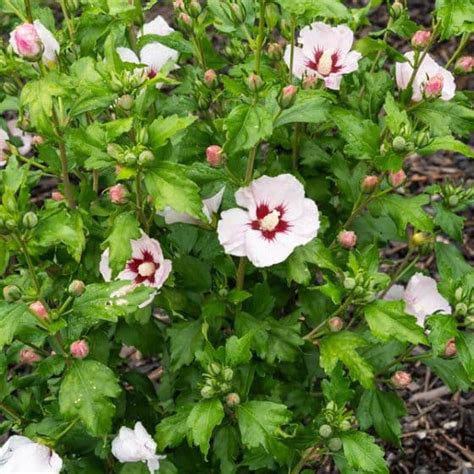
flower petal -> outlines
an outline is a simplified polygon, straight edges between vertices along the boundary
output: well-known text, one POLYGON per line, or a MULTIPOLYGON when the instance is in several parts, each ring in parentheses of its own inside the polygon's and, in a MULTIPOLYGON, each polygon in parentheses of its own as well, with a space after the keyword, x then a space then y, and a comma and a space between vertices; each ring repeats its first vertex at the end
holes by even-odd
POLYGON ((102 253, 100 262, 99 267, 100 272, 105 282, 110 282, 112 277, 112 271, 109 264, 109 254, 110 256, 109 248, 108 248, 102 253))
POLYGON ((403 300, 404 298, 405 288, 401 285, 393 285, 388 291, 385 295, 383 299, 386 300, 403 300))
POLYGON ((164 18, 159 14, 155 19, 143 25, 143 33, 138 33, 138 37, 149 34, 153 34, 161 36, 165 36, 175 31, 172 27, 170 27, 164 18))
POLYGON ((250 218, 248 213, 241 209, 236 208, 221 212, 221 218, 218 223, 217 231, 219 241, 227 254, 241 257, 246 255, 245 240, 245 234, 249 227, 250 218))
POLYGON ((47 65, 57 62, 57 56, 60 50, 60 46, 58 42, 53 35, 38 19, 33 22, 37 33, 40 38, 44 48, 42 58, 42 62, 47 65))
POLYGON ((123 47, 119 47, 117 48, 116 49, 117 53, 122 61, 123 62, 131 63, 135 64, 139 64, 140 62, 139 58, 137 56, 131 49, 123 47))
POLYGON ((152 67, 157 71, 161 70, 165 64, 170 61, 174 63, 178 60, 179 53, 175 50, 156 42, 145 45, 141 50, 140 55, 141 61, 142 63, 152 67))

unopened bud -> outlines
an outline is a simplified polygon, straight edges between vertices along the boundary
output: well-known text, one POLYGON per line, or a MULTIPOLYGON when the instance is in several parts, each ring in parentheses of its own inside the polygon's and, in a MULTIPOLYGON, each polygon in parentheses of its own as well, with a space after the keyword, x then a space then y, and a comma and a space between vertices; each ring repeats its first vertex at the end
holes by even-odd
POLYGON ((429 44, 431 39, 432 34, 430 31, 424 30, 417 30, 419 31, 415 32, 411 39, 411 44, 414 49, 422 49, 426 48, 429 44))
POLYGON ((319 433, 321 437, 325 438, 329 438, 332 434, 332 430, 331 426, 327 424, 323 424, 319 429, 319 433))
POLYGON ((220 364, 216 362, 211 362, 213 363, 209 364, 208 370, 210 374, 216 376, 220 374, 222 369, 222 368, 220 364))
POLYGON ((455 291, 454 296, 456 301, 458 302, 462 300, 463 298, 464 291, 462 287, 458 287, 455 291))
POLYGON ((70 349, 71 356, 77 359, 83 359, 87 357, 89 353, 89 346, 86 340, 76 340, 71 344, 70 349))
POLYGON ((154 154, 151 151, 147 150, 145 150, 141 152, 138 158, 138 161, 139 165, 144 165, 153 161, 155 157, 154 158, 154 154))
POLYGON ((68 288, 69 294, 76 297, 80 296, 84 293, 85 289, 85 284, 83 281, 79 280, 73 280, 70 284, 68 288))
POLYGON ((15 285, 8 285, 3 288, 3 296, 6 302, 13 302, 19 300, 21 297, 21 291, 19 287, 15 285))
POLYGON ((457 353, 457 349, 456 344, 454 339, 449 339, 445 347, 444 355, 447 357, 452 357, 456 355, 457 353))
POLYGON ((115 204, 125 204, 128 200, 128 196, 129 194, 127 189, 124 185, 120 184, 119 184, 112 186, 109 190, 109 197, 111 202, 115 204))
POLYGON ((188 5, 188 7, 187 9, 189 13, 193 18, 197 18, 200 14, 202 10, 200 3, 196 0, 191 0, 188 5))
POLYGON ((261 77, 255 73, 251 73, 248 77, 246 82, 248 87, 252 92, 256 92, 261 89, 263 85, 263 81, 261 77))
POLYGON ((227 367, 223 370, 222 374, 224 381, 228 382, 232 380, 234 375, 233 371, 231 368, 227 367))
POLYGON ((450 195, 448 199, 448 203, 450 207, 455 207, 459 204, 459 200, 458 196, 454 195, 450 195))
POLYGON ((444 80, 442 74, 437 74, 424 82, 423 90, 425 97, 430 98, 436 98, 440 96, 442 92, 443 88, 444 80))
POLYGON ((391 379, 392 382, 396 387, 401 388, 407 387, 411 382, 412 378, 410 374, 406 372, 402 371, 399 371, 395 372, 391 379))
POLYGON ((352 427, 352 426, 351 422, 347 420, 343 420, 339 425, 339 429, 342 431, 347 431, 351 429, 352 427))
POLYGON ((132 109, 134 104, 134 99, 131 95, 127 94, 121 96, 121 97, 117 99, 117 105, 121 108, 126 111, 128 111, 132 109))
POLYGON ((24 226, 27 228, 31 229, 35 227, 38 223, 38 219, 37 215, 33 212, 30 211, 25 214, 22 221, 24 226))
POLYGON ((173 2, 173 6, 175 10, 183 10, 185 7, 184 0, 174 0, 173 2))
POLYGON ((48 317, 48 312, 46 308, 40 300, 34 302, 29 305, 29 309, 38 317, 41 319, 46 320, 48 317))
POLYGON ((122 156, 123 151, 122 147, 120 145, 113 143, 109 143, 107 146, 107 153, 112 157, 116 159, 117 159, 122 156))
POLYGON ((397 0, 392 5, 390 9, 390 13, 393 18, 399 18, 402 13, 404 10, 404 5, 400 2, 397 0))
POLYGON ((363 179, 361 184, 361 188, 365 193, 369 193, 375 190, 379 183, 379 179, 378 177, 373 175, 368 175, 370 176, 367 176, 363 179))
POLYGON ((191 17, 186 13, 184 12, 180 12, 178 16, 178 22, 182 29, 186 31, 192 31, 193 21, 191 17))
POLYGON ((213 167, 218 167, 221 165, 223 158, 223 151, 221 147, 217 145, 210 145, 206 150, 206 159, 209 164, 213 167))
POLYGON ((206 399, 212 398, 215 394, 215 391, 213 387, 208 385, 204 385, 206 386, 202 387, 201 392, 200 392, 202 397, 206 399))
POLYGON ((339 332, 343 328, 344 324, 343 320, 341 318, 337 317, 332 317, 334 318, 329 319, 328 323, 329 329, 330 327, 331 332, 339 332))
POLYGON ((36 146, 41 145, 44 143, 44 138, 42 136, 38 135, 34 135, 32 138, 32 145, 36 146))
POLYGON ((331 438, 328 443, 328 448, 332 451, 334 452, 339 451, 342 447, 342 442, 340 438, 331 438))
POLYGON ((203 78, 205 85, 211 89, 214 88, 217 84, 217 76, 216 72, 212 69, 208 69, 204 74, 203 78))
POLYGON ((228 6, 230 6, 231 15, 233 20, 235 24, 240 25, 245 22, 246 16, 246 11, 244 6, 241 1, 237 3, 232 3, 228 6))
POLYGON ((416 232, 411 236, 410 241, 410 245, 413 247, 419 247, 425 245, 431 241, 431 239, 429 235, 423 232, 416 232))
POLYGON ((457 303, 455 307, 455 314, 462 316, 465 316, 468 312, 468 308, 466 304, 462 302, 458 303, 457 303))
POLYGON ((9 81, 5 81, 3 85, 3 89, 4 91, 7 95, 16 96, 18 93, 18 89, 17 85, 13 82, 9 81))
POLYGON ((23 349, 20 353, 19 360, 21 364, 30 365, 41 360, 41 357, 32 349, 27 348, 29 349, 23 349))
POLYGON ((401 136, 396 136, 393 140, 392 144, 393 148, 396 152, 403 152, 406 148, 406 140, 401 136))
POLYGON ((225 398, 226 405, 229 407, 234 407, 240 404, 240 397, 237 393, 231 392, 233 393, 229 393, 225 398))
POLYGON ((394 187, 398 187, 402 185, 405 181, 406 179, 406 175, 402 168, 401 170, 400 170, 396 172, 390 172, 388 179, 390 184, 394 187))
POLYGON ((53 191, 51 194, 51 198, 55 201, 59 202, 64 200, 64 196, 61 192, 57 191, 53 191))
POLYGON ((43 51, 43 44, 34 24, 30 23, 24 23, 24 24, 17 26, 10 35, 10 42, 14 50, 17 54, 30 61, 35 61, 39 59, 43 51))
POLYGON ((473 72, 474 70, 474 58, 471 56, 465 56, 458 59, 455 66, 455 72, 459 74, 468 74, 473 72))
POLYGON ((313 89, 316 85, 318 80, 316 76, 312 75, 306 75, 303 80, 302 85, 304 89, 313 89))
POLYGON ((281 60, 281 59, 283 55, 283 48, 280 44, 275 42, 276 43, 270 43, 268 47, 268 54, 269 58, 276 61, 281 60))
POLYGON ((350 277, 346 277, 343 282, 343 285, 345 289, 350 290, 354 289, 356 286, 356 281, 355 279, 350 277))
POLYGON ((282 89, 280 96, 280 100, 279 100, 281 109, 285 109, 290 108, 295 102, 297 93, 298 91, 297 87, 293 85, 288 85, 282 89))
POLYGON ((338 241, 341 246, 346 249, 352 249, 356 244, 357 240, 357 236, 355 232, 343 230, 339 233, 338 237, 338 241))

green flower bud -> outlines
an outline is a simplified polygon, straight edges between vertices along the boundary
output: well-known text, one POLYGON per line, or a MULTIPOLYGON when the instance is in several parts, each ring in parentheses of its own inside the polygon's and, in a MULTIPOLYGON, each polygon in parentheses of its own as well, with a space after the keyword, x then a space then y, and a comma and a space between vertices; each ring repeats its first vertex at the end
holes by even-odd
POLYGON ((17 222, 13 219, 7 219, 5 223, 5 227, 9 230, 15 230, 17 226, 17 222))
POLYGON ((202 10, 201 6, 199 2, 195 0, 192 0, 189 4, 187 10, 191 17, 196 18, 199 16, 202 10))
POLYGON ((240 397, 237 393, 233 392, 231 393, 229 393, 225 398, 226 405, 231 408, 236 406, 240 404, 240 397))
POLYGON ((127 94, 124 95, 117 99, 117 103, 118 107, 122 108, 123 110, 128 111, 132 109, 134 104, 134 99, 131 95, 127 94))
POLYGON ((37 215, 33 212, 30 211, 25 214, 22 221, 24 226, 27 228, 31 229, 35 227, 38 223, 38 219, 37 215))
POLYGON ((456 301, 459 302, 463 299, 463 289, 464 288, 460 287, 456 289, 455 292, 454 296, 456 301))
POLYGON ((213 398, 211 397, 215 396, 215 391, 213 387, 208 385, 205 385, 201 390, 201 396, 206 399, 213 398))
POLYGON ((141 127, 137 133, 137 134, 136 138, 138 143, 142 144, 146 144, 148 142, 148 138, 149 138, 147 129, 143 127, 142 129, 141 127))
POLYGON ((396 136, 393 140, 392 145, 394 150, 398 152, 403 152, 406 148, 406 140, 401 136, 396 136))
POLYGON ((327 424, 323 424, 319 429, 319 433, 321 437, 325 438, 329 438, 332 434, 332 430, 331 426, 327 424))
POLYGON ((427 131, 423 131, 425 132, 421 132, 416 135, 415 144, 418 148, 422 148, 426 146, 430 143, 431 139, 431 134, 427 131))
POLYGON ((263 85, 263 81, 261 77, 256 74, 253 73, 248 76, 246 83, 250 91, 255 92, 256 92, 261 89, 263 85))
POLYGON ((328 443, 328 447, 331 451, 335 452, 340 450, 342 446, 342 442, 340 438, 331 438, 328 443))
POLYGON ((18 93, 18 89, 15 83, 14 82, 6 81, 3 85, 3 89, 6 94, 12 96, 16 96, 18 93))
POLYGON ((334 401, 329 401, 326 406, 326 410, 333 411, 337 410, 337 406, 334 401))
POLYGON ((355 279, 350 277, 346 277, 344 280, 343 284, 345 289, 351 290, 355 288, 356 286, 356 281, 355 279))
POLYGON ((137 158, 135 154, 132 152, 127 152, 124 158, 125 163, 129 165, 132 165, 136 163, 137 162, 137 158))
POLYGON ((343 420, 339 425, 339 429, 342 431, 347 431, 351 429, 352 425, 349 420, 343 420))
POLYGON ((459 204, 459 200, 458 196, 454 195, 450 196, 449 195, 448 202, 449 206, 451 207, 455 207, 459 204))
POLYGON ((242 2, 239 1, 238 3, 234 3, 230 4, 230 11, 232 19, 236 25, 240 25, 245 22, 246 17, 247 13, 245 7, 242 2))
POLYGON ((21 291, 19 287, 15 285, 8 285, 3 288, 3 296, 6 302, 12 302, 16 301, 21 298, 21 291))
POLYGON ((231 390, 231 385, 229 383, 225 382, 220 384, 219 388, 222 393, 226 393, 231 390))
POLYGON ((123 152, 123 150, 121 146, 117 144, 113 143, 111 143, 107 145, 107 153, 112 157, 116 159, 118 159, 122 156, 123 152))
POLYGON ((404 5, 400 2, 397 0, 392 4, 392 5, 390 9, 390 15, 394 18, 396 19, 400 17, 404 10, 404 5))
POLYGON ((141 165, 144 165, 154 160, 154 155, 151 151, 147 150, 141 152, 138 159, 138 163, 141 165))
POLYGON ((84 293, 85 289, 85 284, 83 281, 79 280, 73 280, 69 286, 68 291, 70 295, 75 296, 80 296, 84 293))
POLYGON ((223 370, 222 374, 224 381, 226 381, 228 382, 232 380, 234 374, 232 369, 228 367, 227 367, 223 370))
POLYGON ((455 313, 460 315, 463 316, 467 315, 468 311, 468 308, 466 304, 462 302, 458 303, 457 303, 455 307, 455 313))
POLYGON ((222 369, 220 364, 216 362, 211 362, 213 363, 209 364, 208 371, 210 374, 216 376, 220 374, 222 369))

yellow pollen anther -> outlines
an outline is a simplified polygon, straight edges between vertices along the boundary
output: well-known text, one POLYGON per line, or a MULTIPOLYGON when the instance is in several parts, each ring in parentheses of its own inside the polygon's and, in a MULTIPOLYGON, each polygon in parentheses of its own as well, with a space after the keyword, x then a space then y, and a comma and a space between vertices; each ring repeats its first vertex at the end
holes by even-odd
POLYGON ((277 210, 273 210, 273 211, 260 220, 260 229, 263 231, 272 231, 276 228, 279 223, 280 212, 277 210))

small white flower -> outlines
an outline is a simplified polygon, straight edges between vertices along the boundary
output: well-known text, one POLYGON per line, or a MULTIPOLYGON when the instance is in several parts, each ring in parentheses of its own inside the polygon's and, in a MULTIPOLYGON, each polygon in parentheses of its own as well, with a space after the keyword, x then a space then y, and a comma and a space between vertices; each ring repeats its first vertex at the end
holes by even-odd
POLYGON ((444 314, 451 315, 451 308, 448 302, 437 290, 437 284, 435 280, 420 273, 417 273, 410 278, 406 289, 401 285, 393 285, 384 297, 385 300, 401 300, 405 301, 405 311, 417 318, 418 325, 424 328, 424 322, 427 316, 431 315, 440 310, 444 314))
MULTIPOLYGON (((426 54, 416 74, 412 84, 413 93, 412 94, 412 100, 418 102, 422 100, 425 89, 425 85, 431 80, 438 78, 442 81, 441 99, 447 101, 453 98, 456 90, 456 86, 454 76, 447 70, 441 66, 428 54, 426 54)), ((404 55, 408 61, 403 63, 396 63, 396 80, 398 88, 402 90, 407 88, 413 72, 414 52, 410 51, 404 55)))
MULTIPOLYGON (((163 211, 157 213, 164 217, 166 224, 182 223, 191 224, 201 224, 200 220, 185 213, 179 213, 175 211, 170 207, 166 207, 163 211)), ((212 216, 217 213, 220 207, 225 189, 223 187, 218 193, 211 197, 203 200, 203 205, 202 210, 209 223, 212 221, 212 216)))
POLYGON ((33 135, 26 133, 20 129, 16 125, 16 120, 12 119, 7 122, 7 126, 11 136, 21 139, 23 145, 18 149, 20 154, 24 155, 28 154, 31 149, 33 135))
POLYGON ((112 442, 112 453, 121 463, 132 462, 146 462, 151 474, 158 470, 160 466, 160 461, 167 456, 156 455, 157 444, 143 426, 141 422, 137 422, 133 430, 127 427, 121 427, 117 436, 112 442))
MULTIPOLYGON (((297 42, 301 47, 296 46, 294 50, 294 57, 293 72, 296 77, 301 78, 306 75, 315 76, 323 80, 328 88, 338 90, 343 75, 358 70, 358 62, 361 57, 360 53, 356 51, 351 51, 354 39, 353 31, 345 25, 333 27, 321 22, 316 22, 301 29, 297 42)), ((286 64, 290 67, 291 46, 287 46, 284 57, 286 64)))
POLYGON ((16 435, 10 437, 4 445, 0 449, 0 474, 59 474, 63 463, 61 458, 51 449, 44 445, 36 443, 25 437, 16 435))
POLYGON ((6 152, 8 150, 8 146, 7 142, 9 138, 7 132, 0 128, 0 168, 5 166, 7 163, 7 156, 8 156, 6 152))
POLYGON ((276 177, 263 176, 253 182, 248 186, 240 189, 236 192, 235 197, 237 204, 245 209, 235 208, 222 212, 221 219, 218 224, 218 238, 226 253, 235 256, 247 256, 256 267, 264 267, 283 262, 293 251, 298 246, 306 244, 316 237, 319 226, 319 214, 318 209, 314 201, 305 197, 304 187, 293 175, 283 174, 276 177))
MULTIPOLYGON (((141 50, 138 57, 131 49, 123 47, 117 48, 117 52, 123 62, 138 64, 143 64, 147 66, 146 73, 150 79, 156 76, 163 66, 170 61, 174 63, 178 60, 179 52, 164 45, 158 42, 153 42, 145 45, 141 50)), ((159 15, 153 21, 146 23, 143 27, 143 33, 139 33, 138 36, 154 34, 153 35, 165 36, 175 31, 174 29, 169 26, 163 17, 159 15)), ((137 69, 141 72, 143 70, 137 69)))

